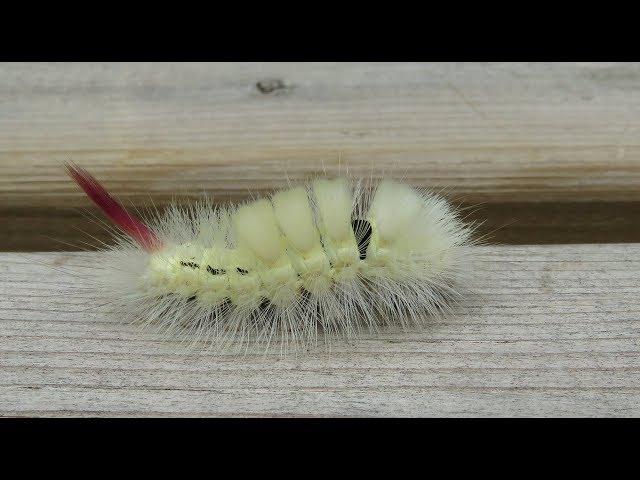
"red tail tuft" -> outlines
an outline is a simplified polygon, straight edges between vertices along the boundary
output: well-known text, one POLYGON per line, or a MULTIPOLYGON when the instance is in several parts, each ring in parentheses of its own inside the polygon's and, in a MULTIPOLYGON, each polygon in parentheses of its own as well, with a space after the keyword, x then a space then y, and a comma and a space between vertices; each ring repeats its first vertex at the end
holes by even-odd
POLYGON ((126 210, 124 206, 111 197, 104 187, 90 174, 87 171, 76 165, 67 163, 65 166, 68 173, 71 177, 82 189, 87 195, 104 213, 108 218, 122 230, 141 245, 146 251, 154 251, 161 247, 161 243, 154 232, 142 222, 133 216, 126 210))

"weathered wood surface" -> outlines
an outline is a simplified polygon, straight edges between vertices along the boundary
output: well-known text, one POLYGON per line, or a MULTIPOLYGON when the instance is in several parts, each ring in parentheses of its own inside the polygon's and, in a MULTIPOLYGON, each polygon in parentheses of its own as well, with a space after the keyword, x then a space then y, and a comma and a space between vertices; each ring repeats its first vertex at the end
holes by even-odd
POLYGON ((366 337, 356 344, 336 346, 331 353, 311 352, 306 356, 281 358, 277 354, 239 358, 176 353, 151 333, 144 333, 87 309, 92 300, 81 290, 82 280, 59 272, 60 267, 77 273, 99 253, 0 254, 0 414, 7 416, 160 416, 164 415, 281 416, 639 416, 640 408, 640 244, 597 245, 478 247, 479 269, 483 278, 481 295, 456 317, 433 325, 427 331, 383 333, 366 337))
POLYGON ((355 174, 401 174, 412 184, 445 189, 448 195, 471 204, 487 201, 487 229, 505 226, 495 235, 498 241, 601 241, 602 231, 612 234, 607 241, 640 241, 638 206, 640 197, 640 64, 483 64, 350 64, 4 64, 0 65, 0 221, 9 227, 0 229, 0 250, 52 249, 52 243, 43 234, 71 241, 80 235, 69 228, 80 216, 64 209, 90 204, 66 177, 60 164, 70 158, 89 168, 121 197, 138 205, 150 200, 162 205, 175 194, 192 195, 207 190, 221 200, 246 198, 248 190, 263 191, 322 172, 336 173, 340 158, 355 174), (538 204, 529 211, 522 204, 538 204), (46 223, 45 232, 34 223, 46 223), (550 220, 544 212, 556 212, 550 220))

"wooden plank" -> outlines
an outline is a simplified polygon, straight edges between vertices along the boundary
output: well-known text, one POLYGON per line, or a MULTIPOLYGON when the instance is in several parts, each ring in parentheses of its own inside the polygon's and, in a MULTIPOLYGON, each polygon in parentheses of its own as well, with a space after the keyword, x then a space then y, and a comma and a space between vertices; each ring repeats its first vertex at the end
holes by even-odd
POLYGON ((456 317, 435 324, 423 331, 389 331, 363 337, 358 343, 337 345, 331 352, 315 351, 299 357, 280 357, 277 353, 239 358, 178 351, 151 332, 143 333, 89 307, 93 300, 82 288, 82 279, 76 276, 101 253, 79 253, 0 254, 0 414, 4 416, 164 416, 205 415, 260 416, 639 416, 640 408, 640 244, 478 247, 478 269, 484 281, 478 294, 456 317))
MULTIPOLYGON (((0 64, 0 219, 15 222, 11 235, 0 230, 0 248, 19 249, 21 240, 35 248, 50 248, 34 239, 40 232, 28 228, 28 219, 48 210, 49 219, 58 218, 63 232, 69 232, 70 214, 62 208, 89 205, 65 175, 60 164, 70 158, 92 169, 116 194, 138 206, 150 200, 163 205, 174 195, 192 196, 206 189, 221 201, 246 199, 249 190, 263 192, 322 172, 335 173, 345 164, 357 175, 397 174, 412 184, 444 189, 449 197, 472 204, 508 205, 487 210, 489 225, 498 226, 510 206, 543 201, 559 213, 558 226, 575 219, 575 212, 583 214, 579 222, 590 223, 591 210, 578 205, 595 201, 611 217, 622 218, 624 235, 613 233, 609 241, 638 241, 632 225, 640 223, 636 207, 640 199, 640 100, 640 64, 491 63, 451 64, 318 63, 219 64, 15 64, 0 64), (634 203, 631 209, 620 209, 609 202, 634 203)), ((535 243, 539 216, 523 216, 533 223, 521 237, 535 243)), ((563 236, 560 230, 537 241, 575 241, 576 235, 563 236)), ((505 240, 521 234, 507 226, 505 240)), ((607 222, 599 231, 610 232, 614 222, 607 222)), ((596 232, 590 241, 600 241, 596 232)))
POLYGON ((285 185, 284 171, 294 180, 322 172, 322 163, 331 173, 337 169, 338 156, 354 170, 364 174, 386 172, 404 173, 409 182, 436 188, 448 187, 472 201, 586 200, 640 200, 640 97, 634 94, 640 79, 640 64, 378 64, 182 64, 37 64, 3 64, 0 68, 0 95, 3 113, 0 117, 0 197, 6 206, 52 206, 85 204, 59 167, 69 157, 89 167, 119 193, 143 200, 149 191, 159 199, 204 188, 219 195, 244 196, 247 188, 268 189, 285 185), (267 78, 279 78, 285 87, 263 94, 256 84, 267 78))

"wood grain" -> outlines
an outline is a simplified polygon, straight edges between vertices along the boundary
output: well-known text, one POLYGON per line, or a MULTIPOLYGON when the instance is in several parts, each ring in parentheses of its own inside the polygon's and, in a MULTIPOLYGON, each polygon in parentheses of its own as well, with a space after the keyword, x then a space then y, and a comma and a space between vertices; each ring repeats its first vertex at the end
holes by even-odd
MULTIPOLYGON (((63 208, 88 206, 88 202, 65 176, 60 164, 70 158, 90 169, 122 198, 139 206, 152 200, 162 206, 174 195, 194 196, 205 189, 221 201, 245 199, 249 190, 260 193, 324 172, 332 174, 347 165, 356 175, 401 175, 410 183, 444 190, 449 197, 472 204, 512 205, 545 202, 559 212, 554 240, 575 241, 575 235, 562 236, 562 223, 571 223, 582 202, 596 202, 627 225, 638 224, 637 205, 640 199, 640 64, 489 63, 453 64, 316 63, 222 64, 15 64, 0 64, 0 219, 14 223, 12 238, 0 229, 0 248, 21 249, 15 235, 34 248, 49 248, 47 242, 36 242, 37 228, 28 229, 29 219, 49 208, 49 219, 58 218, 62 231, 69 232, 70 215, 63 208), (619 210, 613 202, 634 203, 634 208, 619 210)), ((615 232, 609 241, 638 241, 631 227, 615 232)), ((534 222, 522 237, 544 242, 534 222)), ((520 235, 506 225, 507 239, 520 235)), ((500 226, 500 213, 487 223, 500 226)), ((577 223, 590 223, 588 212, 577 223)), ((486 213, 508 211, 501 207, 486 213)))
POLYGON ((640 244, 594 245, 478 247, 477 259, 484 286, 457 317, 433 324, 427 331, 389 331, 367 336, 355 344, 335 346, 332 352, 312 351, 303 356, 282 358, 276 354, 240 358, 176 352, 152 333, 142 333, 90 308, 93 300, 76 274, 86 271, 99 253, 0 253, 0 414, 4 416, 518 416, 639 416, 640 406, 640 244))

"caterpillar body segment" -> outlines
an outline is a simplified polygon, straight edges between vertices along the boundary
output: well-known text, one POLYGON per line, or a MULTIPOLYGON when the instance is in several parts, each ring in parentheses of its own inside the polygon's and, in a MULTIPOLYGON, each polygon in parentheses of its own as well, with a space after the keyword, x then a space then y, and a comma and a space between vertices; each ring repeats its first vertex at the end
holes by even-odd
POLYGON ((172 205, 167 212, 141 224, 137 231, 150 231, 141 239, 125 231, 109 251, 101 268, 106 273, 97 280, 122 316, 133 321, 152 324, 186 339, 207 340, 214 348, 264 348, 275 341, 283 348, 297 347, 338 336, 348 336, 367 327, 370 331, 383 324, 413 325, 427 323, 430 316, 446 313, 459 298, 468 273, 466 261, 473 228, 464 224, 445 199, 393 180, 384 180, 373 186, 346 178, 320 179, 238 206, 215 206, 206 200, 187 207, 172 205))

